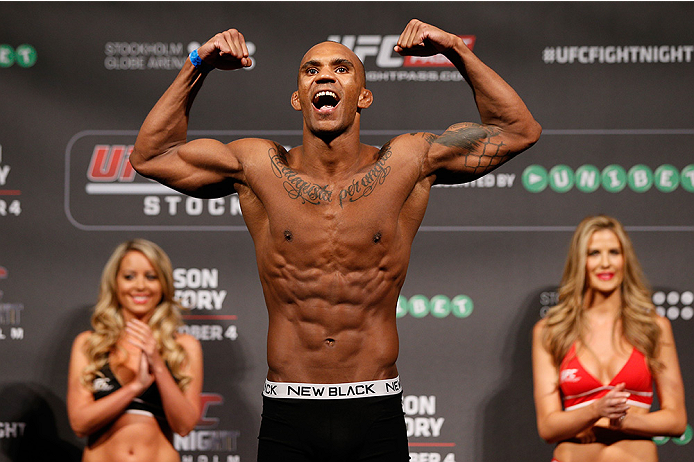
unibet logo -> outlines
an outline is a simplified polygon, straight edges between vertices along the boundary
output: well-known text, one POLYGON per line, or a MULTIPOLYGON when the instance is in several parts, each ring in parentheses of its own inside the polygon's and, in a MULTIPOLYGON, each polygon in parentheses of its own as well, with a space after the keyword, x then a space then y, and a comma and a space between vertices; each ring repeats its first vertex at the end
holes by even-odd
POLYGON ((430 299, 423 295, 414 295, 409 300, 403 296, 399 296, 397 305, 396 316, 400 319, 408 314, 415 318, 422 318, 428 315, 438 318, 444 318, 452 314, 456 317, 461 318, 466 318, 472 313, 474 306, 471 298, 465 295, 458 295, 451 299, 444 295, 436 295, 430 299))
POLYGON ((659 446, 663 445, 669 441, 671 441, 677 445, 685 445, 689 443, 692 439, 694 433, 691 426, 687 424, 685 432, 680 436, 676 438, 664 437, 654 437, 653 440, 655 444, 659 446))
POLYGON ((604 190, 613 193, 617 193, 623 190, 628 186, 634 192, 643 193, 654 187, 661 192, 667 193, 675 191, 680 185, 685 191, 694 192, 694 164, 687 165, 680 171, 675 167, 669 164, 661 165, 654 172, 647 165, 639 164, 632 167, 627 172, 622 166, 614 164, 606 166, 601 172, 596 166, 587 164, 579 167, 574 171, 568 165, 556 165, 548 171, 542 166, 534 164, 527 166, 522 175, 522 183, 529 192, 538 193, 543 191, 548 187, 555 192, 562 193, 568 192, 575 187, 580 191, 586 193, 595 192, 601 185, 604 190))
POLYGON ((19 67, 27 68, 31 67, 37 62, 37 52, 31 45, 27 44, 20 45, 15 49, 9 45, 5 44, 0 44, 0 68, 8 68, 16 63, 19 67))

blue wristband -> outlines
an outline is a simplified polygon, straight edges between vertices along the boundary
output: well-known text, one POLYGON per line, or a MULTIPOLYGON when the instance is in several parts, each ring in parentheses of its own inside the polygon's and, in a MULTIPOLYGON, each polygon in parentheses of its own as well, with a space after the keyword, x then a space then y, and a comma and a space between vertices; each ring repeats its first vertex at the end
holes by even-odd
POLYGON ((189 59, 196 69, 203 73, 207 73, 214 69, 214 66, 204 62, 199 56, 197 49, 194 49, 189 55, 189 59))

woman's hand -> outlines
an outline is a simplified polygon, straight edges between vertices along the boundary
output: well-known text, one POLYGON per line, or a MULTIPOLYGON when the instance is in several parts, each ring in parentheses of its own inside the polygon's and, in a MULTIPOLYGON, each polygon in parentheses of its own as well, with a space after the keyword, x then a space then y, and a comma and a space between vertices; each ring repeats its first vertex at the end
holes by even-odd
POLYGON ((143 352, 140 357, 139 365, 138 369, 137 374, 134 381, 141 386, 141 393, 147 390, 151 386, 154 381, 154 375, 151 373, 149 363, 146 354, 143 352))
POLYGON ((140 360, 136 376, 134 382, 141 386, 141 392, 144 392, 154 382, 155 378, 152 372, 152 360, 158 353, 156 342, 148 325, 138 320, 131 320, 126 324, 127 341, 141 350, 140 360))
POLYGON ((128 322, 126 326, 126 332, 128 335, 128 341, 132 344, 141 349, 150 366, 153 365, 154 360, 158 359, 159 355, 156 341, 149 326, 143 322, 135 319, 128 322))
POLYGON ((625 383, 620 383, 613 389, 596 401, 595 401, 593 405, 596 412, 601 418, 604 417, 610 419, 610 427, 618 428, 626 415, 627 410, 631 407, 627 404, 627 400, 630 395, 631 394, 625 391, 625 383))
POLYGON ((578 439, 582 444, 586 444, 595 442, 596 441, 596 437, 594 433, 593 428, 592 427, 583 431, 576 435, 576 439, 578 439))

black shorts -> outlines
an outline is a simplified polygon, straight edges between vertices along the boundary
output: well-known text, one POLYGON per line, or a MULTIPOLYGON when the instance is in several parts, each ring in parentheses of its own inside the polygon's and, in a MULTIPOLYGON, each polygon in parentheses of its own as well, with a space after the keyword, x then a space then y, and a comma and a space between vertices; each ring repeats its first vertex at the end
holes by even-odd
POLYGON ((383 462, 409 462, 409 455, 406 427, 402 405, 402 392, 395 395, 331 400, 273 398, 263 397, 263 411, 259 437, 258 462, 354 462, 358 461, 383 462))

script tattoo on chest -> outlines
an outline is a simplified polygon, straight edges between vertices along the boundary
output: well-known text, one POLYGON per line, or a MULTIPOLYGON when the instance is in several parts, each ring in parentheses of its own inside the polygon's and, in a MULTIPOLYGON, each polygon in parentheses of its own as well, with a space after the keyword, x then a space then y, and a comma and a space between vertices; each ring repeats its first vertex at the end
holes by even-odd
MULTIPOLYGON (((306 180, 298 173, 287 165, 285 148, 277 144, 268 150, 272 172, 278 178, 283 180, 283 186, 290 199, 300 200, 301 202, 316 205, 333 203, 333 190, 329 189, 329 185, 320 185, 306 180)), ((344 209, 344 204, 348 202, 354 202, 371 194, 377 186, 383 184, 391 169, 385 162, 393 155, 389 142, 380 149, 378 161, 359 179, 353 179, 349 185, 341 189, 337 195, 340 207, 344 209)))
POLYGON ((482 174, 499 164, 507 160, 509 150, 504 148, 504 143, 494 138, 500 133, 498 129, 471 123, 461 123, 453 126, 436 139, 435 143, 459 149, 458 155, 465 157, 465 164, 474 174, 482 174))
POLYGON ((272 171, 277 178, 284 179, 283 186, 288 195, 292 199, 299 200, 303 203, 309 203, 315 205, 332 202, 332 191, 328 189, 328 185, 322 186, 305 180, 296 172, 289 167, 286 163, 286 150, 281 146, 276 144, 274 148, 269 149, 268 154, 270 158, 272 171))
POLYGON ((339 196, 340 207, 344 207, 344 201, 354 202, 363 197, 369 196, 377 186, 384 183, 386 178, 391 171, 391 167, 386 165, 386 161, 391 157, 392 153, 390 142, 382 147, 379 153, 379 159, 371 169, 359 180, 354 179, 350 185, 340 191, 339 196))

